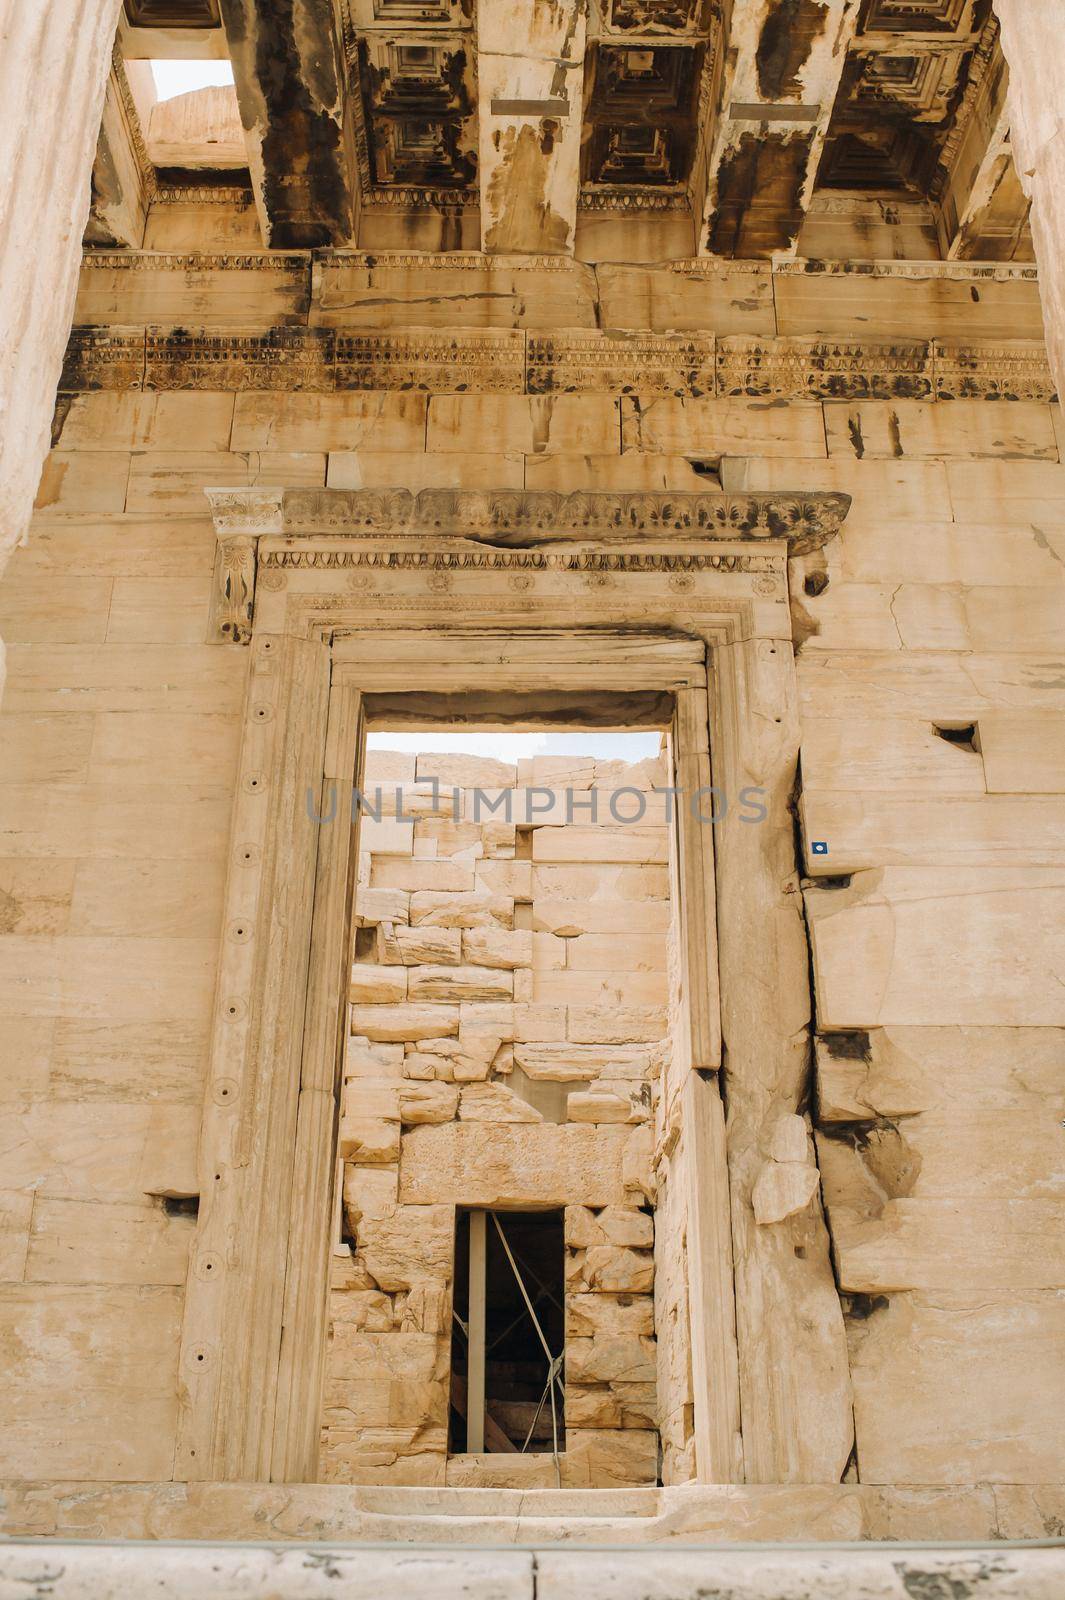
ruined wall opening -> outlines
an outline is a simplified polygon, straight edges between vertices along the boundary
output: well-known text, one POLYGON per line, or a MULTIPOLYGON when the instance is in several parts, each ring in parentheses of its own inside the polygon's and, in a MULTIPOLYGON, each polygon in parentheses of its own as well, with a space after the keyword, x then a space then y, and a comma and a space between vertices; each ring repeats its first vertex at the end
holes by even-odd
MULTIPOLYGON (((319 1475, 329 1482, 539 1487, 654 1485, 661 1475, 652 1150, 678 982, 670 882, 672 761, 664 727, 560 733, 523 725, 489 734, 371 732, 363 766, 353 961, 340 1125, 336 1213, 319 1475)), ((689 1400, 673 1392, 689 1361, 676 1347, 678 1264, 664 1263, 665 1415, 671 1428, 689 1400)))
POLYGON ((456 1226, 450 1383, 449 1454, 557 1452, 565 1449, 565 1347, 564 1214, 561 1210, 522 1213, 459 1209, 456 1226))

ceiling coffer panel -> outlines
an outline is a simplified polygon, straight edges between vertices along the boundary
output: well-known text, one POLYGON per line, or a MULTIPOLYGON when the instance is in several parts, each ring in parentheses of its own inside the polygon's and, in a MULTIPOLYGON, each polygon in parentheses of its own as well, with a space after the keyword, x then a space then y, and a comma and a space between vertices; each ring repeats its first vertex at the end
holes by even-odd
POLYGON ((132 26, 151 28, 179 28, 200 29, 215 28, 221 26, 220 0, 125 0, 125 10, 127 19, 132 26))
POLYGON ((591 48, 586 59, 586 122, 582 153, 582 179, 584 183, 635 186, 683 185, 690 169, 695 138, 700 76, 704 53, 703 46, 623 46, 601 43, 591 48))
POLYGON ((931 33, 951 33, 969 25, 976 0, 867 0, 861 24, 861 32, 931 33))
POLYGON ((933 195, 944 150, 965 113, 965 94, 973 69, 987 57, 996 27, 989 0, 865 0, 858 34, 851 47, 833 113, 819 175, 821 186, 925 198, 933 195))
POLYGON ((605 0, 602 9, 602 29, 604 34, 615 34, 622 37, 649 37, 661 34, 676 36, 695 36, 703 34, 706 29, 707 0, 605 0))
POLYGON ((407 0, 341 0, 351 90, 358 106, 357 132, 364 204, 437 205, 449 194, 457 199, 476 193, 478 135, 475 38, 472 0, 427 0, 423 5, 407 0))
POLYGON ((461 35, 441 36, 413 32, 392 36, 370 34, 359 40, 358 65, 374 184, 396 184, 465 189, 475 181, 477 137, 476 102, 469 39, 461 35))

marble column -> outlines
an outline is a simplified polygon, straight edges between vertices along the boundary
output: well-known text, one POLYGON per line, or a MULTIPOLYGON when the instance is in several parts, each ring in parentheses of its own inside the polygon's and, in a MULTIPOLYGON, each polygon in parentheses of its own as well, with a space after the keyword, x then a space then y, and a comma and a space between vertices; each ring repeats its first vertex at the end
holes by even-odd
MULTIPOLYGON (((84 232, 90 207, 90 183, 121 0, 0 0, 0 417, 0 571, 27 530, 43 462, 48 451, 55 396, 72 319, 84 232)), ((3 656, 0 644, 0 691, 3 683, 3 656)))
POLYGON ((1040 278, 1048 351, 1060 395, 1065 393, 1065 93, 1065 0, 995 0, 1004 52, 1011 73, 1008 101, 1014 156, 1020 180, 1032 202, 1032 227, 1040 278))

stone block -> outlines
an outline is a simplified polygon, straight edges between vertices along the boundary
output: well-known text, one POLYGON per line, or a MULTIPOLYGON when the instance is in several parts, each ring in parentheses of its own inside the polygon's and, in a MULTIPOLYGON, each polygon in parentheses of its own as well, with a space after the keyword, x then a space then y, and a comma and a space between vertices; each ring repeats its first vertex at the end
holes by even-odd
POLYGON ((459 929, 439 928, 428 926, 408 927, 401 924, 379 927, 377 945, 379 959, 386 963, 398 963, 407 968, 429 963, 433 965, 456 964, 461 960, 461 935, 459 929))
POLYGON ((349 1324, 361 1331, 377 1333, 391 1331, 394 1326, 393 1303, 391 1296, 375 1290, 332 1291, 329 1302, 329 1316, 332 1324, 342 1323, 349 1324))
POLYGON ((653 1078, 658 1073, 658 1052, 646 1047, 626 1045, 559 1043, 524 1043, 515 1045, 515 1062, 530 1078, 560 1081, 589 1081, 602 1076, 612 1080, 629 1079, 637 1082, 653 1078))
POLYGON ((571 1382, 567 1377, 565 1399, 565 1416, 567 1429, 655 1428, 658 1422, 657 1387, 653 1381, 638 1383, 616 1382, 585 1385, 571 1382))
POLYGON ((653 1430, 568 1428, 566 1439, 566 1449, 563 1458, 563 1486, 570 1488, 616 1488, 656 1483, 658 1467, 658 1435, 653 1430))
POLYGON ((890 1199, 878 1216, 864 1218, 837 1206, 828 1210, 840 1288, 847 1292, 862 1294, 892 1293, 901 1290, 949 1290, 969 1293, 1062 1288, 1065 1284, 1064 1205, 1052 1200, 980 1200, 969 1197, 961 1200, 890 1199))
POLYGON ((249 392, 236 395, 231 448, 236 451, 286 450, 349 451, 364 450, 421 452, 424 447, 427 396, 414 392, 399 393, 379 392, 334 394, 249 392))
POLYGON ((462 935, 462 951, 464 960, 482 967, 496 967, 509 970, 532 965, 533 939, 531 932, 521 930, 513 931, 496 928, 478 928, 464 931, 462 935))
POLYGON ((1018 709, 992 709, 981 713, 979 720, 979 746, 988 792, 993 793, 1065 793, 1065 712, 1026 711, 1018 709))
POLYGON ((374 1043, 412 1041, 447 1037, 458 1034, 459 1008, 454 1005, 424 1003, 415 1005, 353 1006, 351 1014, 351 1029, 353 1034, 365 1037, 374 1043))
POLYGON ((343 1179, 343 1205, 349 1225, 354 1233, 364 1217, 377 1218, 390 1216, 398 1204, 398 1165, 373 1167, 345 1164, 343 1179))
POLYGON ((1018 401, 1002 409, 983 400, 954 400, 948 405, 936 405, 918 400, 899 399, 890 401, 866 400, 850 403, 827 402, 824 411, 829 455, 861 460, 910 458, 947 459, 1005 458, 1057 461, 1057 447, 1050 405, 1035 401, 1018 401))
POLYGON ((1060 1025, 1065 1022, 1065 989, 1052 977, 1065 961, 1065 879, 1059 869, 1031 867, 967 869, 891 867, 855 875, 848 887, 807 890, 819 1022, 829 1030, 908 1024, 1060 1025))
POLYGON ((450 1121, 458 1113, 459 1091, 446 1082, 432 1081, 406 1084, 399 1094, 399 1110, 401 1123, 406 1126, 450 1121))
POLYGON ((702 396, 643 400, 627 396, 622 402, 623 450, 695 457, 739 455, 825 458, 827 453, 822 405, 798 401, 785 406, 772 407, 762 400, 743 397, 718 398, 702 396))
MULTIPOLYGON (((959 1106, 964 1105, 966 1118, 988 1129, 1017 1110, 1029 1114, 1028 1138, 1048 1106, 1065 1114, 1065 1092, 1062 1087, 1060 1065, 1065 1046, 1065 1032, 1047 1027, 932 1027, 888 1027, 855 1034, 824 1035, 816 1040, 819 1124, 913 1117, 913 1113, 938 1113, 944 1121, 957 1123, 959 1106)), ((927 1116, 906 1124, 906 1138, 924 1137, 927 1116)), ((985 1170, 991 1152, 982 1142, 977 1160, 985 1170)), ((1009 1138, 1006 1159, 1015 1165, 1018 1149, 1009 1138)))
POLYGON ((569 939, 581 935, 612 935, 630 919, 637 919, 644 932, 644 946, 650 951, 658 944, 664 952, 664 938, 671 928, 671 905, 665 898, 639 901, 611 900, 552 899, 540 897, 533 900, 532 923, 534 931, 552 933, 569 939))
POLYGON ((382 816, 378 819, 371 816, 363 816, 359 823, 359 854, 409 856, 413 854, 414 838, 414 822, 382 816))
POLYGON ((654 1384, 656 1377, 656 1346, 654 1338, 606 1331, 594 1337, 571 1336, 567 1328, 566 1349, 566 1380, 583 1384, 616 1382, 654 1384))
POLYGON ((568 1008, 567 1036, 573 1043, 605 1045, 653 1042, 663 1039, 668 1032, 668 1019, 663 1006, 592 1006, 576 1004, 568 1008))
POLYGON ((513 995, 513 980, 510 972, 491 967, 457 965, 453 966, 418 966, 410 969, 409 990, 411 1000, 478 1001, 491 1001, 511 999, 513 995))
POLYGON ((1063 1300, 1061 1292, 932 1292, 878 1297, 866 1316, 848 1321, 857 1444, 864 1484, 1051 1483, 1060 1471, 1061 1436, 1060 1417, 1065 1406, 1065 1362, 1061 1361, 1063 1300))
POLYGON ((447 1284, 453 1269, 454 1237, 454 1206, 400 1204, 374 1215, 364 1214, 356 1226, 356 1256, 381 1290, 392 1293, 428 1280, 447 1284))
MULTIPOLYGON (((469 873, 470 889, 465 892, 449 892, 430 890, 418 890, 412 894, 410 910, 412 924, 463 929, 501 927, 509 928, 513 918, 513 902, 509 897, 483 892, 472 892, 473 874, 469 873)), ((450 863, 420 863, 416 866, 450 866, 450 863)))
POLYGON ((415 915, 415 905, 423 912, 427 904, 426 895, 454 897, 472 892, 474 888, 474 872, 471 864, 446 860, 432 861, 383 857, 374 860, 371 873, 371 883, 374 888, 387 888, 415 891, 411 896, 410 915, 412 922, 425 920, 424 915, 415 915))
POLYGON ((644 1120, 648 1110, 630 1095, 613 1092, 606 1085, 599 1084, 586 1091, 570 1093, 567 1100, 567 1116, 569 1121, 596 1123, 626 1123, 644 1120))
POLYGON ((652 1339, 654 1334, 654 1301, 650 1294, 617 1294, 576 1292, 566 1296, 566 1338, 580 1338, 594 1341, 602 1337, 652 1339))
MULTIPOLYGON (((505 439, 507 446, 528 455, 565 451, 594 454, 618 453, 622 444, 618 399, 606 394, 534 395, 441 394, 430 397, 425 448, 429 451, 468 452, 472 438, 505 439)), ((466 786, 466 779, 453 778, 449 780, 466 786)), ((483 779, 473 778, 472 783, 483 783, 483 779)))
MULTIPOLYGON (((517 770, 515 765, 489 757, 460 754, 418 752, 416 774, 419 782, 436 779, 443 789, 495 788, 512 786, 516 783, 517 770)), ((488 402, 494 408, 498 403, 498 397, 491 397, 488 402)))
POLYGON ((366 962, 356 962, 352 968, 349 989, 349 999, 353 1005, 387 1005, 406 1002, 407 997, 407 969, 402 966, 392 966, 366 962))
POLYGON ((402 1076, 404 1051, 402 1043, 378 1043, 364 1037, 352 1036, 347 1040, 344 1062, 344 1078, 369 1078, 373 1079, 396 1078, 402 1076))
POLYGON ((339 1153, 344 1160, 366 1165, 387 1165, 400 1160, 400 1124, 398 1118, 394 1120, 358 1114, 350 1114, 343 1117, 340 1124, 339 1141, 339 1153))
POLYGON ((597 1244, 576 1253, 567 1261, 566 1272, 567 1293, 575 1293, 583 1290, 619 1294, 647 1294, 652 1291, 654 1280, 654 1259, 651 1253, 608 1244, 597 1244))
POLYGON ((610 1205, 596 1212, 585 1207, 570 1206, 566 1208, 565 1223, 565 1239, 568 1247, 582 1249, 605 1244, 634 1249, 651 1250, 654 1243, 654 1218, 646 1211, 630 1206, 610 1205))
POLYGON ((404 1137, 400 1173, 400 1194, 404 1203, 497 1206, 580 1204, 596 1205, 623 1204, 628 1196, 621 1169, 629 1133, 621 1129, 531 1123, 511 1126, 467 1121, 427 1128, 415 1128, 404 1137))

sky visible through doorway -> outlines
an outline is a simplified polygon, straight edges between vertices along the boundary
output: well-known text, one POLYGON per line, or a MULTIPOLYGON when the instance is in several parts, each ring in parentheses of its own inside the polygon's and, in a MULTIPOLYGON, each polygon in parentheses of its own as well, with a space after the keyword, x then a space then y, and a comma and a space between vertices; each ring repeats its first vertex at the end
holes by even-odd
POLYGON ((616 732, 590 729, 576 732, 525 732, 487 731, 380 732, 368 734, 368 748, 407 752, 457 753, 491 757, 508 763, 536 755, 552 755, 635 762, 658 756, 662 735, 655 730, 616 732))

